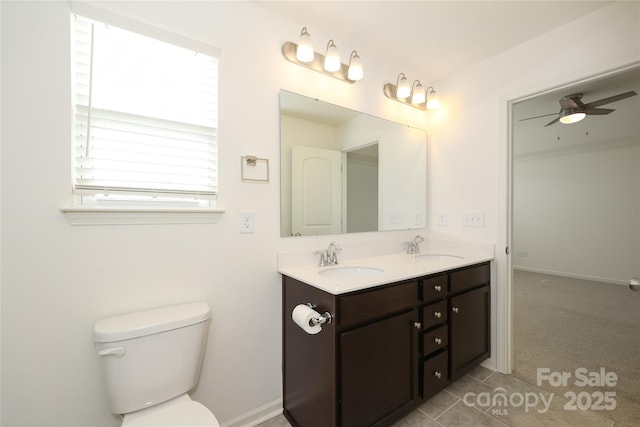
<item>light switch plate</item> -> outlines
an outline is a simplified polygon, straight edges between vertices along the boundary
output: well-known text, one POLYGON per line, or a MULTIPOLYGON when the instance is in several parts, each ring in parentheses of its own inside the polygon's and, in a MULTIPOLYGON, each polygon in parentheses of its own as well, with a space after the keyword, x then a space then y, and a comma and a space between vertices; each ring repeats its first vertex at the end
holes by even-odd
POLYGON ((467 227, 484 227, 484 212, 480 211, 466 211, 468 212, 463 212, 462 217, 462 226, 467 227))

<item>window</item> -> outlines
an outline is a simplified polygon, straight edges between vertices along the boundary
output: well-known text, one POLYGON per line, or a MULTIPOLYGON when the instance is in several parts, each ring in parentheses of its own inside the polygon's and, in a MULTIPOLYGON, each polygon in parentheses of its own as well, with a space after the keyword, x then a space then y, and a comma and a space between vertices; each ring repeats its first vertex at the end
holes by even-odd
POLYGON ((73 131, 73 185, 76 204, 103 206, 195 207, 211 207, 217 192, 217 112, 218 68, 217 57, 174 45, 72 14, 72 67, 74 116, 73 131))

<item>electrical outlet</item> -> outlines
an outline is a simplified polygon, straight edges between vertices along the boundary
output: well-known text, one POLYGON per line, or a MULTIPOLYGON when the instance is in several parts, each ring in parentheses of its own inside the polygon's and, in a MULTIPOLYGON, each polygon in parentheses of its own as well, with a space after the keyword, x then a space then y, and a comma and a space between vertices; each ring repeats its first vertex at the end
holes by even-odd
POLYGON ((254 228, 255 216, 253 211, 241 211, 239 214, 239 233, 254 233, 254 228))
POLYGON ((478 211, 466 211, 468 212, 463 212, 462 217, 462 226, 467 227, 484 227, 484 212, 478 211))

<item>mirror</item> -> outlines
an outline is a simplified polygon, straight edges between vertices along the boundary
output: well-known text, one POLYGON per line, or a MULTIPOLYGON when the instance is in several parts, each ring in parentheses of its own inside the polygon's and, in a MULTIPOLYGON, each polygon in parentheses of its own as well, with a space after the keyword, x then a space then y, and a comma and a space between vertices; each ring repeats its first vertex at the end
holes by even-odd
POLYGON ((286 91, 280 91, 281 200, 281 237, 426 228, 426 132, 393 122, 286 91))

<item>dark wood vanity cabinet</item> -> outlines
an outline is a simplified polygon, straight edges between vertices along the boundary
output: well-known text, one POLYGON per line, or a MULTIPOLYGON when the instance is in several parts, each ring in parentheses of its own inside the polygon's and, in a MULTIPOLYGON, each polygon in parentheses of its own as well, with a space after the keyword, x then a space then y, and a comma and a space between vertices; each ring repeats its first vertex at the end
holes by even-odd
POLYGON ((455 380, 490 356, 490 271, 488 263, 451 273, 451 287, 452 295, 449 302, 450 358, 450 378, 455 380))
POLYGON ((333 295, 289 277, 283 275, 283 398, 284 414, 294 427, 381 427, 391 424, 446 386, 449 382, 489 356, 489 263, 340 295, 333 295), (327 311, 334 315, 333 322, 323 325, 319 334, 307 334, 292 321, 291 314, 296 305, 312 303, 320 314, 327 311))
POLYGON ((422 316, 422 368, 420 394, 424 400, 436 394, 451 382, 464 374, 490 356, 490 263, 484 263, 451 271, 446 273, 423 278, 421 282, 422 316))
POLYGON ((408 312, 395 315, 389 318, 341 333, 339 337, 339 357, 340 375, 338 380, 339 386, 339 415, 342 426, 370 426, 395 413, 404 413, 413 409, 418 398, 416 377, 417 361, 417 331, 412 325, 417 320, 417 312, 413 310, 408 312))

